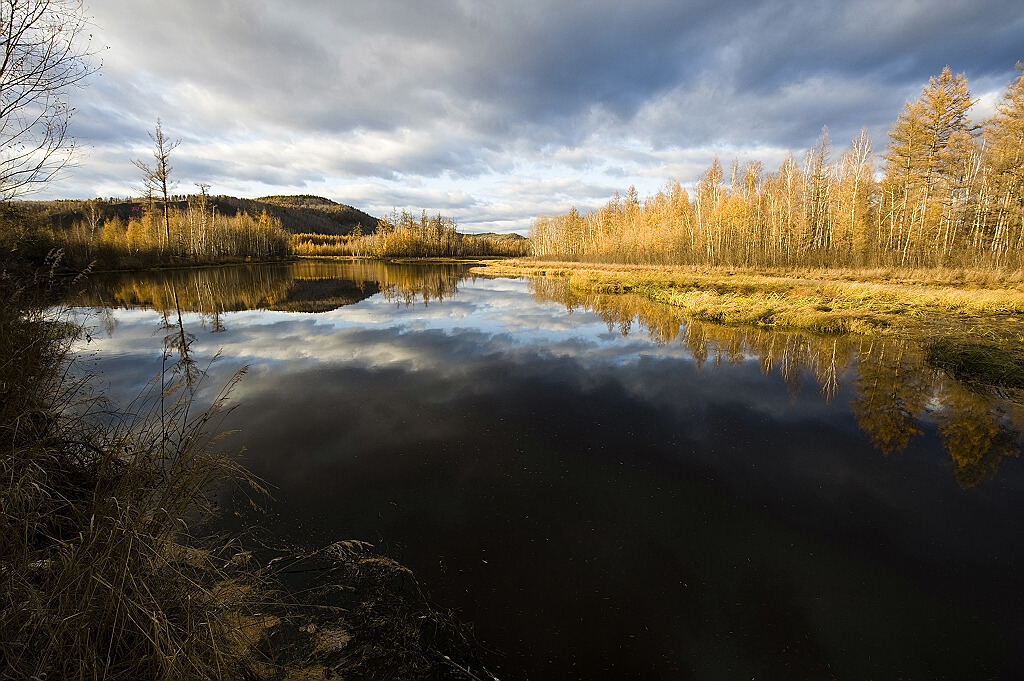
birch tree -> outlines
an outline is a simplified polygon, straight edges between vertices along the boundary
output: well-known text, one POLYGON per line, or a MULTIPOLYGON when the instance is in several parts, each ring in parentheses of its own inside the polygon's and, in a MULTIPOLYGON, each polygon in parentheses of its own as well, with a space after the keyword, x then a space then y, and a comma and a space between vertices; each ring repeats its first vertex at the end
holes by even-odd
POLYGON ((180 144, 180 140, 170 141, 163 133, 160 119, 158 118, 154 132, 150 136, 155 146, 153 150, 154 163, 152 166, 140 160, 133 160, 134 165, 143 172, 143 184, 148 196, 161 196, 163 208, 164 234, 166 247, 170 249, 171 241, 170 222, 169 211, 171 182, 170 177, 172 170, 169 160, 171 152, 180 144))

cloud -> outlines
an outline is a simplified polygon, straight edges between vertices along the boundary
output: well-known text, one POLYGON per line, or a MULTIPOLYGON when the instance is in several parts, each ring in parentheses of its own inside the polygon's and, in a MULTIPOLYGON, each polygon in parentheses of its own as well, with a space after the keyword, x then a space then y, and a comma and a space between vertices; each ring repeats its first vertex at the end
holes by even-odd
POLYGON ((946 65, 967 75, 986 112, 1014 75, 1024 21, 1015 1, 951 2, 939 8, 914 0, 855 0, 846 3, 749 1, 713 6, 693 1, 653 0, 637 3, 542 0, 524 4, 463 0, 413 4, 391 0, 370 3, 250 2, 243 7, 222 1, 134 2, 129 13, 118 0, 92 2, 96 40, 107 45, 102 72, 87 89, 75 93, 74 133, 90 153, 75 170, 45 191, 51 196, 125 195, 139 186, 129 159, 147 154, 148 134, 159 116, 170 136, 183 139, 174 162, 183 190, 198 181, 209 182, 217 193, 319 193, 364 209, 379 207, 458 211, 460 224, 473 231, 511 224, 522 231, 537 212, 595 205, 593 191, 623 191, 632 183, 644 194, 671 178, 693 183, 714 155, 761 159, 770 171, 790 151, 799 157, 827 125, 838 148, 866 126, 878 147, 905 102, 946 65), (556 187, 567 178, 577 184, 545 197, 529 187, 556 187))

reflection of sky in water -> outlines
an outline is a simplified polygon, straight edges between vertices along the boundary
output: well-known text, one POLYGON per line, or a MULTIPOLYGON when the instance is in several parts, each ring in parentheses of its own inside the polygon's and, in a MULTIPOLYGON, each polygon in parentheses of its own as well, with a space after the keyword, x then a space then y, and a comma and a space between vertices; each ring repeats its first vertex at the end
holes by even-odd
MULTIPOLYGON (((317 364, 353 363, 375 367, 397 364, 409 369, 454 370, 453 361, 465 362, 474 357, 525 349, 544 356, 571 355, 589 362, 629 364, 652 352, 662 356, 687 357, 686 348, 676 345, 661 349, 636 332, 625 338, 591 312, 577 311, 568 315, 560 304, 533 302, 523 281, 479 279, 462 283, 456 299, 408 304, 390 301, 379 295, 326 313, 312 314, 257 310, 226 313, 220 319, 225 330, 212 333, 211 319, 193 312, 181 315, 186 329, 196 337, 191 349, 202 365, 219 352, 219 363, 233 370, 241 366, 268 367, 279 362, 317 364), (447 341, 443 345, 423 343, 415 334, 442 334, 447 341)), ((93 316, 91 340, 82 349, 103 353, 105 374, 126 378, 138 370, 140 376, 124 385, 138 386, 140 378, 150 378, 159 370, 160 344, 166 332, 160 328, 164 318, 157 311, 136 309, 113 311, 117 327, 112 337, 106 333, 102 318, 93 316)), ((167 321, 176 323, 174 314, 167 321)))
MULTIPOLYGON (((874 450, 852 416, 849 376, 831 403, 823 401, 812 378, 794 397, 776 372, 764 377, 756 360, 698 367, 680 341, 660 347, 637 328, 626 338, 592 313, 534 301, 522 281, 481 279, 460 282, 458 295, 442 302, 396 304, 378 295, 320 315, 254 311, 223 314, 221 333, 195 313, 183 316, 201 366, 220 351, 208 385, 212 391, 247 364, 229 426, 241 428, 250 466, 277 488, 276 512, 259 522, 289 537, 308 536, 313 543, 356 537, 389 546, 497 646, 510 654, 553 660, 522 665, 532 678, 655 678, 684 673, 699 652, 708 678, 729 669, 769 675, 783 647, 790 668, 815 677, 837 667, 875 676, 926 678, 938 668, 989 664, 980 629, 951 608, 969 606, 1018 634, 1021 620, 1005 606, 1020 601, 1024 535, 1017 510, 1024 482, 1020 461, 1010 461, 980 490, 957 487, 932 424, 906 451, 886 457, 874 450)), ((115 332, 108 338, 98 320, 90 349, 116 400, 128 400, 160 369, 161 316, 153 311, 117 310, 115 332)))

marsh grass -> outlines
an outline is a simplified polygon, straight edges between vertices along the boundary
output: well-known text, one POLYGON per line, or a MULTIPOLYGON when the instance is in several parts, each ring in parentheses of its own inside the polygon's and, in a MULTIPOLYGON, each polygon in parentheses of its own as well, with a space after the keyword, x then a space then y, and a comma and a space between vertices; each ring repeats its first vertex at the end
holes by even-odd
POLYGON ((70 347, 80 327, 50 309, 46 283, 2 271, 0 283, 0 518, 0 677, 34 679, 211 679, 251 677, 259 604, 268 592, 258 573, 237 570, 230 558, 240 549, 231 542, 217 544, 198 533, 211 505, 209 493, 216 485, 252 483, 231 456, 219 451, 211 434, 233 383, 228 385, 208 411, 191 414, 195 386, 176 379, 155 382, 151 392, 126 411, 111 413, 94 393, 88 378, 77 377, 70 347))
POLYGON ((947 337, 938 338, 929 343, 926 350, 926 360, 930 366, 943 371, 952 377, 966 383, 1015 390, 1024 390, 1024 355, 1018 346, 1016 351, 993 342, 977 338, 947 337))
POLYGON ((629 293, 669 307, 683 319, 716 325, 806 332, 826 336, 846 334, 907 338, 925 346, 927 365, 977 389, 995 388, 1020 398, 1024 386, 1024 273, 962 270, 845 270, 839 269, 762 271, 701 267, 638 266, 510 260, 473 268, 476 274, 499 276, 526 276, 563 282, 575 299, 629 293))
POLYGON ((634 293, 678 308, 687 317, 713 323, 803 330, 824 334, 858 333, 874 334, 926 329, 941 319, 1024 315, 1024 280, 1021 272, 993 273, 979 271, 881 270, 782 270, 760 271, 721 268, 593 265, 584 263, 550 263, 518 260, 501 262, 474 269, 476 273, 500 276, 563 276, 577 290, 604 293, 634 293))

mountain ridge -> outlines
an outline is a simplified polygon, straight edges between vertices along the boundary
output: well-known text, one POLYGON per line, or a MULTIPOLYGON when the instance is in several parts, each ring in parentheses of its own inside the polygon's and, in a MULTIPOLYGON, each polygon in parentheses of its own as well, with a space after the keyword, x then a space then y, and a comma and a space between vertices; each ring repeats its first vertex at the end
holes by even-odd
MULTIPOLYGON (((292 234, 309 233, 340 236, 351 234, 358 226, 363 234, 375 233, 378 218, 352 206, 314 195, 275 195, 251 199, 216 194, 206 198, 219 215, 233 216, 241 212, 258 215, 264 212, 281 220, 282 229, 292 234)), ((80 200, 69 199, 17 201, 13 204, 50 222, 54 227, 69 228, 76 222, 105 221, 115 217, 127 221, 141 216, 148 201, 144 198, 129 198, 124 200, 116 199, 102 199, 80 200)), ((199 196, 173 196, 170 205, 174 210, 187 210, 189 199, 196 200, 199 196)))

